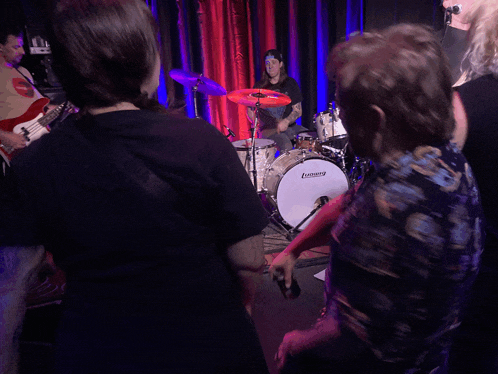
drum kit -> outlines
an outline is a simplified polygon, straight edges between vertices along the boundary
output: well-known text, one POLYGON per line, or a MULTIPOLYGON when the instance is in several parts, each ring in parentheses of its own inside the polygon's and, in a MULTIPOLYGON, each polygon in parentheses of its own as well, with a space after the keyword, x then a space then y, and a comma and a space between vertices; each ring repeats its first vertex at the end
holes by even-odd
MULTIPOLYGON (((249 175, 256 190, 266 204, 271 219, 286 232, 287 237, 291 240, 293 235, 307 226, 322 206, 332 199, 345 192, 362 178, 370 162, 354 156, 348 142, 348 136, 339 117, 339 110, 330 105, 328 110, 314 115, 316 133, 306 132, 297 135, 294 149, 285 152, 276 157, 277 151, 274 140, 256 138, 256 129, 258 129, 258 111, 262 109, 287 105, 292 101, 288 96, 278 92, 262 89, 242 89, 230 93, 226 96, 230 101, 246 106, 255 108, 255 120, 251 130, 251 138, 232 142, 241 162, 249 175)), ((194 93, 198 91, 211 95, 226 95, 226 90, 214 82, 198 74, 174 70, 169 75, 176 81, 192 88, 194 93)))

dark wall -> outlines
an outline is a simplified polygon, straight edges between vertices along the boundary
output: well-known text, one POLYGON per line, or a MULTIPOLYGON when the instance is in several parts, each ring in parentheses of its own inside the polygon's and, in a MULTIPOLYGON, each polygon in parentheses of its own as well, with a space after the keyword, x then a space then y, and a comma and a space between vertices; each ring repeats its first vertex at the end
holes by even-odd
POLYGON ((415 0, 411 1, 405 0, 364 0, 365 14, 365 31, 370 31, 376 29, 380 29, 394 24, 406 22, 415 23, 422 23, 433 27, 434 29, 439 30, 443 24, 443 14, 440 0, 415 0))

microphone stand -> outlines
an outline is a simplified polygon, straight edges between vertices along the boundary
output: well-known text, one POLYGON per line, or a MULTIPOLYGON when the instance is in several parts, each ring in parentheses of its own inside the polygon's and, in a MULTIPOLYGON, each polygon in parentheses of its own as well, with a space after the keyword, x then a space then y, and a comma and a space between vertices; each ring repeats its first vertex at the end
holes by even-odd
POLYGON ((304 223, 320 209, 325 205, 328 203, 329 199, 327 196, 321 196, 320 199, 320 203, 303 219, 300 223, 290 230, 290 233, 296 232, 304 223))
POLYGON ((444 28, 443 35, 441 39, 441 43, 443 43, 445 37, 447 32, 448 28, 452 21, 452 13, 450 10, 446 9, 445 11, 444 20, 444 28))

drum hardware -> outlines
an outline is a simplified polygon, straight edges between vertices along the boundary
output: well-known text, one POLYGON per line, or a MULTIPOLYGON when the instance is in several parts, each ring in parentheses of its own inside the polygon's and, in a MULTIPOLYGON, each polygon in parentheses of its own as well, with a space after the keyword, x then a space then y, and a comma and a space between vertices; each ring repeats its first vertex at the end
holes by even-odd
POLYGON ((274 91, 262 89, 241 89, 243 90, 233 91, 226 97, 230 100, 238 104, 257 108, 255 110, 255 119, 252 127, 251 128, 251 151, 253 163, 253 168, 252 172, 253 176, 253 184, 258 192, 257 170, 256 165, 256 157, 255 134, 258 127, 259 113, 260 109, 283 106, 290 104, 291 100, 289 96, 274 91))
POLYGON ((322 153, 323 154, 323 150, 330 151, 331 154, 333 154, 332 158, 331 155, 324 154, 327 157, 329 157, 339 163, 341 168, 343 172, 347 173, 346 161, 346 157, 347 149, 349 142, 345 142, 347 143, 340 149, 327 145, 324 144, 328 142, 321 143, 322 153))
POLYGON ((169 76, 174 80, 183 85, 187 87, 191 87, 194 95, 194 108, 195 118, 200 118, 198 114, 197 101, 197 92, 201 92, 208 95, 215 96, 223 96, 227 94, 227 90, 214 81, 205 77, 201 74, 190 72, 185 71, 180 69, 174 69, 169 72, 169 76))
POLYGON ((329 199, 327 196, 321 196, 319 199, 320 201, 313 209, 303 220, 290 230, 290 234, 291 233, 298 231, 301 226, 321 208, 328 203, 329 199))
POLYGON ((353 186, 357 184, 366 174, 371 164, 370 160, 360 158, 356 156, 353 162, 353 165, 350 170, 348 175, 351 182, 353 186))

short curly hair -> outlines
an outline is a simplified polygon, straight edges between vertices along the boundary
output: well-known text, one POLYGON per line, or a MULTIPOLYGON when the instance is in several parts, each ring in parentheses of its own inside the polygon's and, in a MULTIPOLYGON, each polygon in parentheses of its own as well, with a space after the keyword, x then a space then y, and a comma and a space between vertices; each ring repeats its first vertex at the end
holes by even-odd
POLYGON ((399 149, 411 151, 417 146, 447 141, 451 139, 455 125, 452 109, 452 88, 449 62, 433 31, 428 26, 411 24, 399 24, 380 31, 354 36, 348 41, 339 44, 333 48, 329 57, 328 68, 329 76, 336 81, 338 89, 337 96, 341 108, 346 110, 345 116, 368 125, 368 118, 359 118, 372 111, 373 105, 382 109, 386 116, 386 128, 389 133, 389 141, 399 149))

